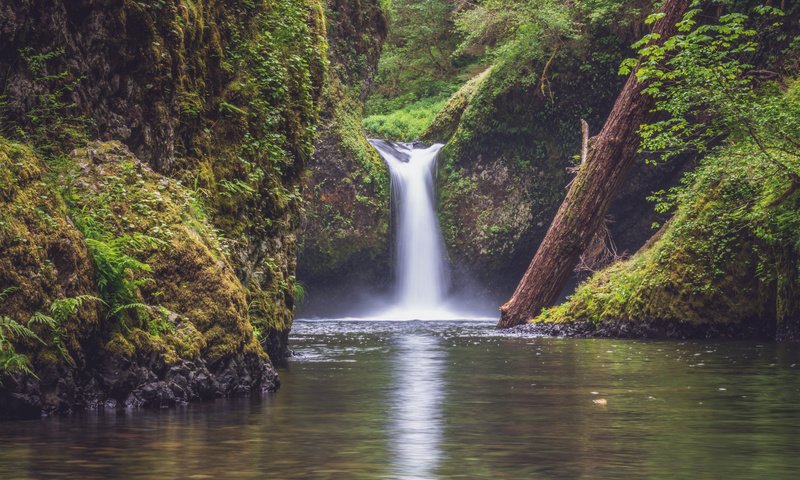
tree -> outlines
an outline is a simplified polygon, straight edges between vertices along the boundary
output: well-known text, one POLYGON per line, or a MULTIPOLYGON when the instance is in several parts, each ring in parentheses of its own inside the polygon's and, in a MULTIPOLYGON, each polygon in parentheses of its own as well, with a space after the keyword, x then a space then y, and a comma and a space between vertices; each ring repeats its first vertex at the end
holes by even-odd
MULTIPOLYGON (((638 130, 648 117, 654 105, 654 98, 643 94, 647 83, 638 81, 635 69, 629 77, 600 133, 592 140, 578 172, 544 239, 511 299, 501 307, 501 318, 497 327, 506 328, 522 324, 555 301, 582 254, 590 244, 602 224, 612 202, 633 167, 640 140, 638 130)), ((689 6, 690 0, 665 0, 661 13, 657 15, 651 39, 658 43, 674 34, 678 23, 689 6)))

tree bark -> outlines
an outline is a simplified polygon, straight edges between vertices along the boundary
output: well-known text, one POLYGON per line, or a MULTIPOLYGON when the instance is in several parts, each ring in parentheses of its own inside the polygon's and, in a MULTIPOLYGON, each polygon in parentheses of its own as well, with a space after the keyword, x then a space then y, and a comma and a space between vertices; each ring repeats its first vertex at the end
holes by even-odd
MULTIPOLYGON (((646 86, 636 80, 636 68, 630 75, 600 133, 593 140, 588 153, 576 176, 545 237, 511 299, 501 307, 501 317, 497 328, 506 328, 522 324, 539 314, 542 309, 553 304, 578 261, 602 224, 613 200, 625 181, 634 164, 640 140, 637 130, 647 118, 654 105, 654 99, 641 93, 646 86)), ((689 0, 665 0, 662 10, 664 16, 655 23, 653 32, 659 34, 661 43, 676 32, 676 25, 688 8, 689 0)))

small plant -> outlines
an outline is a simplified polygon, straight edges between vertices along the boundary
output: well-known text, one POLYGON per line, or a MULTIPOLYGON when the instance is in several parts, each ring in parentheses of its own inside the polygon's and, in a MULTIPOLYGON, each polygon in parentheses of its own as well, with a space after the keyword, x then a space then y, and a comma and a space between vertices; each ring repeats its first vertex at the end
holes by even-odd
MULTIPOLYGON (((43 345, 55 347, 65 361, 72 361, 66 349, 65 336, 63 329, 64 323, 70 319, 85 302, 94 301, 102 301, 98 298, 90 295, 78 295, 80 296, 57 299, 52 302, 47 313, 35 312, 26 323, 22 324, 7 316, 0 316, 0 373, 15 373, 19 372, 36 376, 31 368, 28 356, 17 352, 11 341, 35 340, 43 345), (33 330, 47 332, 44 339, 33 330)), ((7 296, 19 289, 15 287, 11 287, 0 291, 0 301, 4 301, 7 296)))
MULTIPOLYGON (((0 374, 5 373, 15 373, 19 372, 31 374, 33 373, 30 367, 30 362, 27 356, 16 352, 11 340, 13 339, 34 338, 38 339, 35 333, 28 327, 17 322, 8 316, 0 315, 0 374)), ((0 302, 4 301, 7 296, 17 290, 17 287, 9 287, 0 291, 0 302)))
POLYGON ((166 244, 163 240, 139 233, 117 237, 112 237, 90 213, 84 211, 73 215, 76 225, 84 235, 97 275, 97 286, 103 300, 109 308, 108 316, 116 318, 122 326, 127 327, 127 320, 145 321, 148 317, 149 306, 141 302, 140 287, 153 281, 147 274, 152 271, 151 267, 133 256, 149 249, 158 248, 166 244))
POLYGON ((29 325, 40 325, 46 329, 49 333, 48 340, 42 340, 42 343, 49 344, 56 348, 63 359, 68 362, 72 363, 72 359, 67 350, 65 340, 66 336, 63 329, 63 325, 71 318, 84 303, 94 301, 98 301, 102 302, 102 300, 92 295, 78 295, 80 296, 57 299, 52 302, 49 309, 49 314, 38 312, 34 313, 29 321, 29 325))
POLYGON ((299 305, 304 301, 306 294, 306 290, 304 285, 300 281, 295 281, 293 288, 293 293, 294 301, 295 305, 299 305))
POLYGON ((97 285, 103 299, 109 305, 109 317, 115 317, 124 325, 129 316, 142 321, 147 316, 148 306, 142 302, 139 292, 139 288, 153 280, 143 274, 151 273, 151 267, 146 263, 140 261, 126 252, 133 251, 142 251, 163 244, 163 241, 144 235, 126 235, 108 240, 87 237, 86 241, 97 272, 97 285))
POLYGON ((147 329, 150 335, 157 337, 164 333, 171 333, 175 331, 175 325, 169 321, 170 312, 163 306, 157 307, 158 314, 151 316, 147 324, 147 329))
POLYGON ((83 78, 75 77, 59 65, 59 60, 66 54, 62 48, 43 52, 36 52, 29 48, 24 48, 17 53, 28 71, 33 84, 31 100, 25 107, 24 111, 15 111, 5 94, 0 94, 0 115, 3 119, 2 125, 6 127, 1 133, 10 137, 20 139, 33 144, 37 149, 46 154, 55 154, 69 150, 86 142, 91 123, 87 117, 75 113, 76 105, 72 98, 72 94, 83 78))
POLYGON ((27 356, 16 352, 11 340, 18 339, 32 338, 41 341, 31 329, 6 316, 0 316, 0 373, 22 373, 33 374, 30 365, 30 361, 27 356))

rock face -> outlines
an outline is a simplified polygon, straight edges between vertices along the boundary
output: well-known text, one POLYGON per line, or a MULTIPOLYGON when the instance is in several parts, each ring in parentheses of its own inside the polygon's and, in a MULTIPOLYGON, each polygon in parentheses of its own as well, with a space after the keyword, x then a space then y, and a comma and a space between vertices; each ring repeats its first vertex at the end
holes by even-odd
POLYGON ((389 175, 383 161, 368 142, 361 128, 363 103, 374 75, 387 26, 378 0, 328 0, 327 5, 329 55, 331 64, 322 107, 319 135, 315 143, 316 150, 309 164, 310 173, 306 186, 306 213, 298 259, 298 276, 306 285, 313 298, 323 300, 344 284, 379 284, 389 277, 390 252, 389 243, 389 175))
POLYGON ((574 164, 574 157, 580 150, 580 119, 586 119, 595 131, 599 130, 623 80, 615 72, 628 43, 624 37, 612 38, 607 32, 595 31, 587 41, 574 41, 565 45, 552 60, 547 78, 542 76, 547 58, 514 58, 503 61, 474 79, 453 96, 425 134, 426 141, 448 141, 440 157, 440 217, 449 251, 456 269, 476 278, 500 296, 509 294, 520 278, 543 236, 565 192, 565 187, 571 178, 566 169, 574 164))
MULTIPOLYGON (((629 53, 628 46, 635 40, 634 28, 620 26, 620 32, 612 33, 595 25, 585 39, 566 42, 552 59, 517 57, 500 62, 474 78, 450 99, 423 136, 426 141, 447 142, 439 161, 440 219, 456 274, 463 275, 456 283, 464 283, 466 278, 477 280, 499 300, 507 299, 522 276, 545 234, 573 176, 568 170, 577 163, 581 145, 580 119, 587 120, 592 135, 600 130, 625 79, 617 74, 618 63, 629 53)), ((646 199, 652 191, 674 184, 684 169, 686 160, 657 167, 647 166, 643 160, 612 209, 609 227, 619 252, 637 250, 652 233, 649 225, 664 218, 654 214, 646 199)))
POLYGON ((302 208, 301 176, 313 150, 314 133, 327 67, 323 4, 305 0, 254 1, 26 1, 0 4, 0 67, 3 71, 0 134, 20 143, 2 142, 6 158, 25 156, 24 168, 13 167, 0 190, 15 209, 28 209, 32 198, 45 203, 11 227, 2 226, 4 247, 0 267, 1 315, 25 323, 36 312, 47 312, 55 301, 89 295, 85 300, 62 324, 67 354, 48 354, 49 368, 37 358, 50 349, 31 339, 12 338, 9 344, 29 358, 37 378, 18 370, 2 381, 2 400, 45 410, 65 410, 107 400, 120 405, 172 402, 274 388, 275 374, 264 351, 282 357, 294 307, 296 234, 302 208), (103 263, 103 245, 128 258, 129 291, 121 297, 136 301, 116 312, 109 266, 103 263), (83 365, 98 365, 98 371, 84 374, 83 365))

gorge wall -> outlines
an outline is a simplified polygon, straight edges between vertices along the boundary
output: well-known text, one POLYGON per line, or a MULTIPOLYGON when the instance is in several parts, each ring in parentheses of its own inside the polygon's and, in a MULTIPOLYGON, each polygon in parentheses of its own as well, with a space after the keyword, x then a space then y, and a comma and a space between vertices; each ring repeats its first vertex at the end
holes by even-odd
POLYGON ((367 140, 361 126, 364 100, 374 78, 383 41, 387 33, 387 23, 378 0, 330 0, 327 5, 329 55, 331 63, 322 106, 319 130, 313 158, 310 162, 305 191, 306 202, 301 244, 298 259, 298 276, 308 290, 309 309, 318 312, 328 311, 326 304, 351 302, 360 285, 385 286, 391 268, 389 188, 389 174, 384 162, 367 140))
POLYGON ((9 415, 69 410, 97 405, 155 405, 272 389, 278 384, 267 354, 282 359, 295 301, 296 231, 300 222, 302 173, 310 159, 327 68, 324 5, 312 0, 241 1, 172 1, 93 0, 48 2, 31 0, 0 5, 1 83, 0 121, 2 172, 0 222, 0 309, 3 371, 0 386, 0 411, 9 415))

